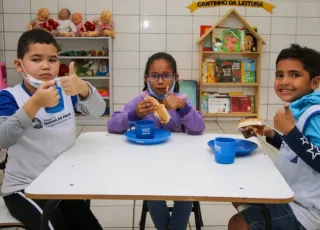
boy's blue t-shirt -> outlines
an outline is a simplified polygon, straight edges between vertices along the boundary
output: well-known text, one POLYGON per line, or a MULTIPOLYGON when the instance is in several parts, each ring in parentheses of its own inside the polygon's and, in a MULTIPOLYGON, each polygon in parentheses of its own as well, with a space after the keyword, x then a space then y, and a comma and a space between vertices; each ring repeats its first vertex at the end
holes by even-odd
MULTIPOLYGON (((314 105, 320 105, 320 92, 313 92, 313 93, 306 95, 303 97, 295 101, 290 104, 290 109, 296 121, 309 107, 310 107, 314 105)), ((320 111, 317 111, 315 115, 311 117, 306 121, 304 131, 303 129, 303 134, 315 145, 319 147, 320 147, 320 116, 316 116, 318 114, 320 115, 320 111)))

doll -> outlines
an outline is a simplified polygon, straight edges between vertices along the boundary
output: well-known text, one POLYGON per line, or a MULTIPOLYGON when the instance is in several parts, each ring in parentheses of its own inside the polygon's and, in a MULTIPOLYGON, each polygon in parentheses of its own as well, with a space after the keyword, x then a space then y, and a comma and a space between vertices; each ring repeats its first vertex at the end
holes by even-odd
POLYGON ((77 34, 75 35, 83 37, 85 36, 85 29, 84 25, 85 25, 82 20, 83 20, 83 18, 81 14, 79 13, 74 13, 71 18, 72 22, 73 22, 77 29, 77 34))
POLYGON ((100 19, 101 20, 95 20, 94 23, 96 27, 96 31, 91 32, 87 32, 87 36, 89 37, 102 36, 110 36, 113 38, 115 38, 114 27, 114 23, 112 20, 112 14, 110 11, 106 10, 102 11, 100 19))
POLYGON ((47 23, 49 19, 49 14, 50 16, 49 10, 46 8, 41 8, 38 10, 37 17, 31 21, 30 22, 28 26, 28 30, 37 29, 44 29, 44 23, 47 23))
POLYGON ((68 9, 64 8, 62 8, 59 13, 57 23, 58 21, 59 26, 58 27, 55 31, 52 32, 53 36, 70 37, 75 36, 77 33, 77 29, 75 25, 70 19, 70 12, 68 9))

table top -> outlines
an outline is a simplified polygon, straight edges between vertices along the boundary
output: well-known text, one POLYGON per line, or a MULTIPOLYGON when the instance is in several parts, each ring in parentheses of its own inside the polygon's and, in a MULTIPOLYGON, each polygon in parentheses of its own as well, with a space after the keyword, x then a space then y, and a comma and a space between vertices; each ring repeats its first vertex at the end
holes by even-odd
MULTIPOLYGON (((156 145, 139 145, 128 142, 125 136, 98 132, 85 133, 78 137, 74 145, 65 152, 52 163, 25 191, 27 197, 35 199, 103 199, 160 200, 214 201, 229 202, 274 203, 290 203, 293 199, 293 193, 288 185, 267 154, 260 148, 249 155, 244 157, 237 157, 234 163, 230 165, 217 164, 214 159, 214 155, 207 142, 218 136, 244 138, 240 135, 212 134, 206 134, 198 136, 193 136, 181 133, 173 133, 167 142, 156 145)), ((252 140, 258 143, 258 139, 254 138, 252 140)))

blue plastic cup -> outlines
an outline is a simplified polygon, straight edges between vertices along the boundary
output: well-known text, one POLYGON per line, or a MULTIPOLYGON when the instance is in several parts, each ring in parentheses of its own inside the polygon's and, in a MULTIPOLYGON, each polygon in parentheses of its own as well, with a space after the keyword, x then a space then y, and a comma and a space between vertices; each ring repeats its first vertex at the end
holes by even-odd
POLYGON ((155 124, 154 126, 154 121, 148 120, 139 120, 141 121, 129 122, 130 127, 130 131, 135 134, 137 139, 153 139, 154 137, 154 130, 155 124), (134 127, 135 127, 135 129, 131 129, 134 127))
POLYGON ((59 102, 56 106, 52 107, 49 107, 45 108, 45 111, 48 113, 56 113, 61 112, 64 108, 64 101, 62 93, 62 88, 60 86, 56 86, 57 91, 58 90, 60 97, 59 102))
POLYGON ((215 161, 220 164, 230 164, 234 163, 236 152, 236 146, 237 148, 236 140, 232 138, 229 138, 219 137, 215 139, 214 146, 215 161))

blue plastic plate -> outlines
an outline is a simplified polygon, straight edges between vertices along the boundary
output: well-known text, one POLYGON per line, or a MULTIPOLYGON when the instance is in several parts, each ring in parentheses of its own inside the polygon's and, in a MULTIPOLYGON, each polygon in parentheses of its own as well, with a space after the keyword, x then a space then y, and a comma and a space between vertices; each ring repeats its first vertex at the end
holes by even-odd
MULTIPOLYGON (((236 139, 237 144, 236 155, 237 156, 245 156, 250 154, 255 150, 259 147, 258 146, 256 143, 246 140, 240 139, 236 139)), ((214 152, 214 141, 216 140, 212 140, 207 143, 214 152)))
POLYGON ((155 129, 154 138, 152 139, 137 139, 135 134, 129 131, 126 132, 125 135, 129 141, 139 144, 148 145, 157 144, 161 143, 165 141, 171 136, 171 132, 167 130, 161 129, 155 129))

